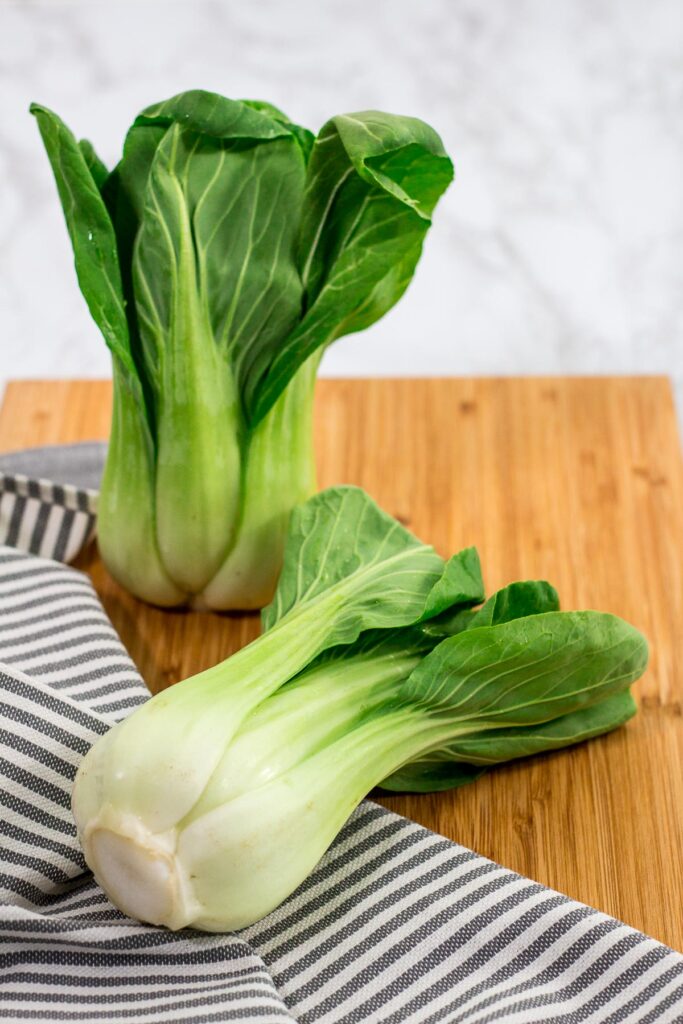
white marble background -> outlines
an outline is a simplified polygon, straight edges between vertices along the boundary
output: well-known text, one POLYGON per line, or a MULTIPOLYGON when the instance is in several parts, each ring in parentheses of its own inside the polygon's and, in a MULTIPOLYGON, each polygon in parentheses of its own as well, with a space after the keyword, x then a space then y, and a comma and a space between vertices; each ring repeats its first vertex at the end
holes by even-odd
POLYGON ((56 192, 28 104, 33 98, 57 110, 78 135, 89 137, 107 162, 115 162, 128 123, 140 108, 183 89, 200 86, 230 95, 270 99, 300 122, 317 129, 332 113, 375 107, 421 116, 438 128, 456 164, 457 180, 440 207, 413 285, 399 305, 368 333, 340 341, 326 354, 322 372, 332 375, 584 373, 671 373, 683 408, 683 9, 680 0, 278 0, 154 2, 0 1, 0 378, 106 375, 109 357, 79 294, 56 192))

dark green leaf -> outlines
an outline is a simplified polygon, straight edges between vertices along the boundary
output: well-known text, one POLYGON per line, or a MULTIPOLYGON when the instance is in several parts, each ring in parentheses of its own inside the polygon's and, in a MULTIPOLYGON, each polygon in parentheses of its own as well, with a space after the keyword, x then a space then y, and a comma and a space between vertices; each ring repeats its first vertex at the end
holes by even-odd
POLYGON ((443 639, 469 629, 487 625, 495 625, 517 618, 559 610, 559 598, 554 587, 545 581, 521 581, 507 586, 493 594, 480 609, 458 606, 448 609, 426 623, 424 628, 434 636, 443 639))
MULTIPOLYGON (((444 721, 443 743, 391 775, 381 786, 390 790, 426 791, 450 788, 476 778, 487 766, 580 742, 614 729, 629 719, 637 710, 627 687, 644 672, 647 661, 647 643, 638 631, 615 616, 594 612, 549 612, 466 630, 444 641, 421 661, 401 689, 401 695, 415 701, 444 721)), ((516 602, 497 601, 490 598, 488 617, 507 614, 516 602)), ((550 589, 546 595, 549 602, 554 599, 550 589)), ((523 605, 521 589, 517 596, 523 605)))
POLYGON ((102 193, 115 229, 121 270, 122 287, 125 298, 131 350, 141 380, 149 417, 156 438, 156 409, 158 394, 156 373, 150 374, 143 355, 133 281, 133 252, 143 213, 145 192, 150 169, 157 147, 165 132, 165 128, 157 126, 138 127, 134 125, 128 132, 124 146, 123 157, 104 183, 102 193))
POLYGON ((445 610, 464 609, 481 602, 484 598, 484 587, 479 556, 476 548, 470 547, 460 551, 447 561, 443 575, 434 587, 429 596, 425 610, 422 616, 423 620, 431 619, 442 614, 445 610))
MULTIPOLYGON (((302 365, 334 339, 369 326, 398 300, 412 276, 435 203, 452 178, 452 166, 436 133, 421 121, 372 111, 336 117, 325 125, 317 140, 275 107, 262 101, 235 101, 201 90, 191 90, 144 109, 128 133, 122 159, 109 176, 87 141, 79 148, 64 126, 45 108, 34 107, 55 169, 72 239, 76 220, 96 226, 89 239, 118 302, 115 312, 93 283, 94 265, 77 256, 78 277, 89 305, 110 346, 139 378, 152 429, 156 431, 164 382, 162 366, 164 347, 181 345, 190 352, 213 343, 221 353, 228 381, 250 429, 262 420, 302 365), (68 170, 56 153, 57 144, 71 152, 68 170)), ((190 380, 183 393, 194 393, 190 380)))
POLYGON ((397 302, 413 275, 434 206, 454 175, 437 133, 419 120, 371 111, 335 117, 322 128, 309 159, 299 241, 299 267, 304 288, 305 317, 273 354, 272 364, 260 376, 254 373, 247 382, 246 402, 253 422, 263 417, 299 367, 311 354, 340 336, 367 328, 397 302))
POLYGON ((285 114, 273 105, 264 101, 242 100, 245 105, 267 114, 277 121, 286 126, 288 130, 296 139, 302 151, 306 163, 308 162, 315 140, 315 136, 309 130, 298 125, 290 121, 285 114))
POLYGON ((127 376, 129 386, 136 395, 139 408, 144 416, 144 405, 137 372, 131 352, 115 235, 109 214, 102 199, 97 183, 102 178, 102 166, 87 142, 81 148, 72 134, 57 115, 43 106, 33 103, 30 109, 36 118, 54 174, 74 252, 76 270, 80 286, 91 313, 114 356, 127 376))
POLYGON ((305 159, 298 140, 286 124, 249 105, 204 93, 187 93, 145 111, 130 134, 121 170, 137 186, 126 191, 139 199, 140 183, 147 174, 133 260, 135 295, 148 377, 159 387, 164 348, 176 344, 188 349, 187 337, 193 337, 196 346, 215 345, 222 354, 237 395, 241 397, 253 373, 260 374, 300 316, 302 291, 294 260, 294 245, 304 187, 305 159), (150 146, 142 141, 150 125, 155 133, 166 127, 160 142, 155 134, 155 151, 149 165, 150 146))
POLYGON ((379 785, 382 790, 394 792, 438 792, 460 787, 475 781, 485 773, 486 768, 453 760, 445 760, 436 756, 434 758, 428 757, 405 766, 392 774, 379 785))
POLYGON ((285 115, 272 105, 263 102, 234 100, 203 90, 190 90, 145 108, 135 121, 137 125, 154 124, 166 127, 177 124, 196 134, 210 136, 217 140, 271 140, 279 137, 288 138, 290 134, 285 115))
POLYGON ((479 765, 489 765, 571 745, 610 731, 628 721, 637 712, 637 706, 629 690, 625 690, 589 706, 551 720, 532 725, 491 730, 484 730, 476 735, 463 737, 451 746, 451 755, 479 765))
POLYGON ((468 628, 501 624, 517 619, 549 612, 559 611, 560 607, 559 597, 554 587, 546 581, 521 581, 509 585, 492 595, 479 610, 474 613, 468 628))
POLYGON ((484 731, 461 739, 401 768, 380 785, 383 790, 411 792, 430 792, 454 788, 476 780, 491 766, 499 763, 565 747, 599 736, 623 725, 636 713, 637 708, 631 693, 627 690, 576 712, 537 725, 484 731))
POLYGON ((403 690, 405 696, 457 721, 466 730, 539 724, 584 708, 626 689, 644 671, 648 655, 646 642, 638 631, 616 616, 590 611, 575 612, 550 612, 505 622, 499 625, 469 629, 445 640, 426 657, 412 674, 403 690))
POLYGON ((425 621, 436 609, 441 610, 446 606, 465 608, 483 598, 483 584, 478 554, 475 548, 470 547, 452 556, 446 564, 443 573, 427 595, 426 608, 419 620, 414 624, 393 629, 389 628, 370 629, 362 633, 354 643, 329 648, 320 655, 316 663, 340 660, 345 662, 356 657, 368 659, 381 658, 392 652, 399 656, 410 654, 426 654, 442 641, 444 635, 430 631, 431 622, 425 621))
POLYGON ((97 188, 101 191, 108 176, 109 172, 105 165, 97 155, 92 144, 87 139, 82 139, 78 144, 81 153, 97 188))

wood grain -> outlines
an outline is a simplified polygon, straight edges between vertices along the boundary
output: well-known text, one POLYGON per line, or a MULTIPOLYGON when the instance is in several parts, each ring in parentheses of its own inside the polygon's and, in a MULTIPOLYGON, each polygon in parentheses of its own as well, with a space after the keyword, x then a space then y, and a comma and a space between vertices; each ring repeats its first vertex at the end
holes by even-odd
MULTIPOLYGON (((489 592, 512 579, 546 577, 559 588, 565 608, 593 607, 617 612, 642 629, 651 643, 651 667, 637 687, 641 713, 625 728, 605 738, 493 771, 474 786, 448 794, 383 798, 385 805, 519 872, 611 914, 683 951, 683 472, 670 386, 664 378, 600 378, 596 379, 356 380, 319 382, 315 430, 321 485, 350 481, 367 488, 382 505, 445 555, 469 543, 479 546, 489 592)), ((79 564, 91 574, 111 618, 150 687, 155 691, 230 654, 258 633, 257 617, 188 612, 162 612, 142 605, 112 582, 91 548, 79 564)), ((0 449, 107 437, 110 403, 110 386, 103 382, 24 382, 9 384, 0 418, 0 449)))

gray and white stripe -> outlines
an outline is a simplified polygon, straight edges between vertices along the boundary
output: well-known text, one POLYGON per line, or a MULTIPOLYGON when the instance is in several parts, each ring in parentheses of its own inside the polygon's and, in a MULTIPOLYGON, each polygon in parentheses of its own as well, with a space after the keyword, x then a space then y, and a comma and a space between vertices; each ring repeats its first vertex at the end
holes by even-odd
POLYGON ((8 545, 36 555, 64 562, 71 562, 83 547, 94 537, 97 506, 97 492, 70 485, 62 485, 43 479, 35 479, 18 473, 12 474, 0 471, 0 544, 8 545))
POLYGON ((432 1024, 672 1024, 683 1020, 683 957, 617 921, 517 875, 368 801, 361 805, 309 879, 273 915, 238 934, 217 936, 190 931, 174 934, 128 920, 111 906, 84 867, 69 809, 71 782, 80 759, 95 738, 147 696, 143 685, 86 578, 67 567, 0 548, 0 773, 0 1020, 173 1022, 246 1021, 338 1024, 356 1022, 432 1024))
POLYGON ((0 660, 8 671, 23 673, 85 704, 112 724, 123 712, 144 701, 148 694, 133 664, 104 611, 88 577, 57 562, 27 556, 11 548, 0 548, 0 660))

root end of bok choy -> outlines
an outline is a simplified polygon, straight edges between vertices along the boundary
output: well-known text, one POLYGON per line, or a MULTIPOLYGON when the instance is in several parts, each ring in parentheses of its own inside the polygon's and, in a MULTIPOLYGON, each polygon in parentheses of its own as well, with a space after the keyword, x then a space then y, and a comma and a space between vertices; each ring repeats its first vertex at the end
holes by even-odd
POLYGON ((176 830, 163 834, 155 834, 145 831, 136 816, 116 815, 108 805, 98 818, 88 826, 81 838, 86 857, 99 884, 112 902, 127 915, 154 924, 177 930, 191 923, 198 911, 192 902, 191 891, 182 866, 175 853, 176 830))
POLYGON ((102 557, 114 577, 137 596, 161 606, 193 604, 219 609, 260 608, 271 599, 280 570, 288 513, 315 490, 312 438, 313 389, 318 364, 326 347, 338 338, 367 328, 398 302, 413 275, 436 203, 453 178, 453 167, 436 132, 417 119, 371 111, 332 117, 315 137, 269 104, 235 100, 194 89, 149 107, 136 118, 127 135, 119 163, 109 172, 86 140, 79 142, 56 114, 40 104, 31 104, 52 166, 74 252, 77 277, 86 302, 112 353, 115 406, 97 530, 102 557))
POLYGON ((247 926, 271 912, 305 880, 363 796, 378 784, 389 790, 436 791, 463 785, 498 763, 580 742, 622 725, 636 711, 629 687, 647 667, 648 647, 640 632, 616 616, 593 611, 561 612, 556 590, 543 580, 512 583, 485 600, 477 551, 467 548, 446 561, 384 512, 359 488, 341 487, 325 490, 293 510, 274 601, 263 611, 261 637, 220 664, 157 695, 100 739, 83 759, 74 786, 73 810, 86 859, 110 898, 128 915, 174 929, 191 926, 215 932, 247 926))

